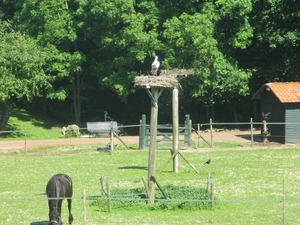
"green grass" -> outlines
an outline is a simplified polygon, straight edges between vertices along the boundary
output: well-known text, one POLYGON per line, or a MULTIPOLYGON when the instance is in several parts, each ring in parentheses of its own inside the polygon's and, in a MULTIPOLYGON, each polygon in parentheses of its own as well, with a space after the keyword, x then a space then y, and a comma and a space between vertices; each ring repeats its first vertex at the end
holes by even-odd
MULTIPOLYGON (((271 224, 282 224, 282 205, 283 179, 285 180, 286 218, 286 224, 300 224, 300 218, 300 188, 299 184, 300 178, 300 151, 297 147, 292 149, 236 150, 224 149, 220 151, 195 152, 191 153, 181 152, 200 172, 196 174, 187 163, 181 159, 180 164, 180 173, 172 173, 172 167, 170 163, 161 173, 157 172, 156 176, 161 185, 190 186, 205 187, 207 174, 211 174, 217 201, 215 209, 193 210, 183 210, 173 209, 169 210, 155 209, 117 207, 110 213, 94 204, 92 199, 87 201, 87 220, 89 225, 96 224, 271 224), (212 161, 210 165, 202 165, 209 157, 212 161)), ((82 192, 85 188, 87 196, 101 196, 99 177, 104 177, 105 181, 109 182, 112 190, 123 188, 143 188, 141 177, 147 177, 148 151, 134 150, 136 151, 118 150, 113 153, 97 153, 93 148, 64 148, 29 151, 25 153, 0 154, 0 200, 0 224, 36 224, 41 221, 46 221, 48 212, 46 197, 43 193, 48 180, 54 173, 67 173, 73 178, 74 186, 73 214, 75 219, 74 224, 81 224, 83 220, 82 192)), ((167 151, 157 151, 157 168, 161 167, 168 159, 171 154, 167 151)), ((66 202, 63 206, 63 219, 66 223, 67 215, 66 202)))
POLYGON ((60 131, 62 126, 66 126, 66 124, 62 124, 58 122, 53 121, 46 117, 41 115, 29 113, 29 112, 23 109, 15 108, 11 116, 5 129, 6 133, 3 133, 2 138, 5 138, 7 140, 24 140, 24 138, 31 140, 36 140, 55 139, 61 137, 60 131))
MULTIPOLYGON (((94 197, 101 195, 99 178, 103 177, 110 184, 112 191, 121 190, 143 189, 141 178, 148 176, 147 168, 148 164, 148 150, 142 150, 127 151, 123 145, 119 145, 113 153, 99 153, 95 151, 96 146, 70 147, 66 146, 44 148, 22 151, 12 151, 8 153, 0 153, 0 224, 8 225, 24 224, 39 225, 48 220, 48 209, 46 197, 44 194, 47 181, 54 173, 68 173, 72 178, 74 183, 73 206, 74 224, 83 224, 83 205, 82 196, 85 188, 87 197, 87 224, 190 224, 258 224, 265 225, 282 224, 283 214, 282 200, 283 192, 283 179, 285 183, 285 224, 300 224, 300 195, 300 166, 299 162, 300 152, 298 148, 247 150, 231 150, 232 147, 240 147, 240 143, 214 143, 215 148, 220 146, 223 150, 198 151, 189 153, 181 151, 185 158, 196 167, 199 173, 195 172, 184 160, 180 159, 180 173, 173 173, 171 163, 161 172, 157 172, 156 177, 162 186, 172 185, 176 187, 194 187, 205 188, 207 183, 207 174, 211 174, 217 201, 214 209, 191 210, 168 207, 162 209, 156 206, 142 207, 122 207, 120 202, 113 202, 113 211, 107 214, 107 207, 96 204, 94 197), (202 165, 209 157, 212 161, 210 165, 202 165)), ((26 130, 26 139, 51 139, 60 137, 59 129, 65 124, 57 123, 38 115, 33 115, 24 110, 16 110, 10 119, 7 130, 26 130)), ((170 157, 170 152, 166 150, 158 150, 156 168, 160 169, 170 157)), ((4 139, 24 139, 25 132, 16 132, 9 135, 4 139)), ((67 222, 67 209, 64 201, 62 215, 63 221, 67 222)), ((181 194, 188 197, 191 193, 185 189, 181 194)), ((136 149, 138 144, 129 146, 136 149)))

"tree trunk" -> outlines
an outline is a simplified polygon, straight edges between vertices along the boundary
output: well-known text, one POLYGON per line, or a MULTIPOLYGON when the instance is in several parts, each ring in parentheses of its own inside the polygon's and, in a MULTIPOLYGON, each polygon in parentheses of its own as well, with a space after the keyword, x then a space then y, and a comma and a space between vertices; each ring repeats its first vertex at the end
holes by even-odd
POLYGON ((74 73, 76 74, 72 73, 73 80, 72 78, 73 97, 74 112, 75 118, 75 124, 79 124, 80 122, 81 109, 80 94, 80 77, 79 72, 74 73))
MULTIPOLYGON (((6 128, 5 127, 7 124, 12 112, 12 105, 10 103, 6 102, 2 102, 3 107, 2 114, 0 120, 0 131, 2 131, 6 128)), ((1 133, 0 135, 1 137, 1 133)))
POLYGON ((211 105, 211 114, 212 116, 211 117, 214 122, 215 120, 215 118, 214 107, 215 106, 211 105))
POLYGON ((208 122, 210 119, 211 119, 209 110, 209 106, 207 104, 205 108, 206 108, 206 118, 208 122))

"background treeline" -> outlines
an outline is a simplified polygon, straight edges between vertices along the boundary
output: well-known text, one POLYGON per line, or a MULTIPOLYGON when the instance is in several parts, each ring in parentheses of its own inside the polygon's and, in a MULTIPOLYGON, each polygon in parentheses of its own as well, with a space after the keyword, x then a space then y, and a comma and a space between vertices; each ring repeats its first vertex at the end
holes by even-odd
MULTIPOLYGON (((300 73, 300 57, 299 38, 300 10, 298 0, 188 0, 54 0, 3 0, 0 4, 0 93, 1 113, 0 130, 4 129, 14 107, 23 107, 52 117, 65 123, 74 123, 78 124, 88 121, 104 119, 104 110, 113 119, 125 124, 137 124, 143 112, 149 116, 150 108, 150 100, 145 90, 133 88, 133 79, 140 74, 148 74, 155 55, 159 56, 162 69, 183 68, 195 68, 196 75, 180 78, 182 89, 180 93, 180 122, 184 121, 185 114, 190 114, 194 122, 203 122, 212 117, 215 121, 248 121, 251 116, 260 121, 260 113, 255 114, 256 107, 251 99, 252 94, 265 82, 288 81, 299 81, 300 73)), ((165 91, 160 99, 159 123, 171 123, 171 91, 165 91)))

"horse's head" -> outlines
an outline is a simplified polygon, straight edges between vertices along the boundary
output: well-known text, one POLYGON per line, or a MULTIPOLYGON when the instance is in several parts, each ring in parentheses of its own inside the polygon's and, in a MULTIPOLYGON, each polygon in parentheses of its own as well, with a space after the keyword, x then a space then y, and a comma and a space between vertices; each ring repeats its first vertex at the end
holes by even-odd
POLYGON ((61 217, 57 208, 58 207, 53 207, 53 208, 49 215, 49 221, 50 221, 49 225, 62 225, 61 217))

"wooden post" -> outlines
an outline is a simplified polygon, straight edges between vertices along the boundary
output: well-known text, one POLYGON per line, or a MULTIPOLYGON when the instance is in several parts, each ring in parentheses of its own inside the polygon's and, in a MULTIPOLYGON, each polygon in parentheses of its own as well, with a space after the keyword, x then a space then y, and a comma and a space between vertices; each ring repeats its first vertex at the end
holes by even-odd
POLYGON ((196 173, 199 173, 197 169, 183 156, 180 152, 180 150, 178 153, 187 163, 196 173))
POLYGON ((213 183, 211 183, 211 188, 210 193, 211 191, 210 195, 211 201, 211 209, 215 208, 214 207, 214 190, 213 183))
POLYGON ((250 125, 251 139, 251 147, 253 147, 253 141, 254 143, 253 134, 253 120, 254 119, 250 118, 250 125))
POLYGON ((149 190, 147 184, 147 183, 144 177, 142 177, 142 181, 147 193, 147 196, 149 196, 149 190))
POLYGON ((200 124, 197 124, 197 135, 198 141, 197 148, 201 147, 200 146, 200 124))
POLYGON ((157 185, 157 186, 163 195, 164 195, 165 199, 167 199, 167 196, 162 187, 156 178, 157 177, 152 177, 152 178, 155 182, 157 185))
MULTIPOLYGON (((179 124, 178 105, 178 88, 176 87, 173 88, 172 102, 172 106, 173 122, 173 147, 172 154, 173 154, 178 151, 179 147, 179 124)), ((173 158, 173 172, 178 173, 179 171, 179 157, 177 153, 173 158)))
POLYGON ((282 225, 285 225, 285 181, 283 177, 283 194, 282 199, 283 197, 282 202, 282 225))
POLYGON ((143 113, 142 118, 140 121, 140 128, 139 143, 139 149, 145 149, 146 145, 146 115, 144 114, 143 113))
POLYGON ((104 187, 104 179, 101 175, 100 179, 100 183, 101 195, 105 194, 104 187))
POLYGON ((111 212, 112 210, 111 196, 110 192, 110 188, 109 183, 106 183, 107 192, 108 206, 108 212, 111 212))
POLYGON ((83 224, 86 225, 87 225, 86 209, 86 191, 87 190, 83 189, 83 224))
POLYGON ((155 194, 155 181, 153 181, 152 177, 155 176, 156 160, 156 147, 157 141, 156 143, 157 135, 157 131, 158 111, 158 100, 163 90, 164 89, 153 88, 152 87, 151 92, 147 89, 149 95, 152 101, 151 102, 151 109, 150 130, 150 144, 149 148, 148 167, 148 181, 149 195, 148 204, 154 204, 155 194))
POLYGON ((211 179, 210 172, 208 172, 207 183, 207 191, 209 191, 210 183, 211 183, 211 179))
POLYGON ((111 121, 110 137, 110 152, 113 152, 114 150, 114 132, 113 125, 113 121, 111 121))
POLYGON ((212 119, 210 119, 210 136, 211 142, 210 146, 212 149, 213 145, 213 130, 212 119))
POLYGON ((25 136, 24 149, 26 154, 27 146, 27 140, 26 127, 25 128, 25 133, 24 131, 25 136))

